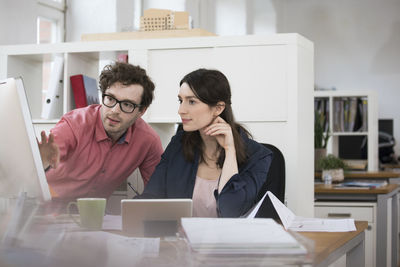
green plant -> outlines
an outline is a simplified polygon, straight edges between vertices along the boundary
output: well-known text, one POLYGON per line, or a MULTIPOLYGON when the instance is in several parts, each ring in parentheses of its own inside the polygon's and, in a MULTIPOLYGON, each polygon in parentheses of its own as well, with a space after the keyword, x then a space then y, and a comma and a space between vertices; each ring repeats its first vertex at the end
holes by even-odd
POLYGON ((314 128, 314 148, 326 148, 328 140, 329 140, 329 126, 327 132, 324 132, 324 128, 325 118, 324 114, 315 111, 314 128))
POLYGON ((329 155, 320 159, 317 163, 318 170, 319 169, 323 170, 340 169, 346 169, 347 167, 347 165, 339 158, 331 154, 329 154, 329 155))

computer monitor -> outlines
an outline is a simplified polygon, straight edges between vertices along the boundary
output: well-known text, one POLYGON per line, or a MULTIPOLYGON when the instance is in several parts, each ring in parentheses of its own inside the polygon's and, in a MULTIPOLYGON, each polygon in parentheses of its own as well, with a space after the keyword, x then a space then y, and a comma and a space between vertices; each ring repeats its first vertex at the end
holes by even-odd
POLYGON ((339 136, 339 157, 343 159, 350 160, 355 160, 353 159, 362 160, 367 160, 368 148, 368 137, 366 136, 339 136))
POLYGON ((378 122, 378 131, 380 132, 384 132, 393 136, 393 119, 379 119, 378 122))
POLYGON ((4 80, 0 80, 0 123, 1 127, 0 134, 1 145, 0 154, 0 198, 11 198, 18 197, 21 193, 25 192, 27 197, 37 198, 38 200, 47 201, 51 199, 51 196, 43 167, 29 108, 22 79, 20 78, 9 78, 4 80))

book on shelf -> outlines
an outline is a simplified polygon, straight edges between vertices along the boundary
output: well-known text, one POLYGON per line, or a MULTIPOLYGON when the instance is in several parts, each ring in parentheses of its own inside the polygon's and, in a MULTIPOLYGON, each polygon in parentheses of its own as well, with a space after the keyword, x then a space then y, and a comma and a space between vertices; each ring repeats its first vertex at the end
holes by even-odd
POLYGON ((349 131, 350 112, 349 98, 342 98, 343 106, 343 116, 342 120, 343 122, 343 126, 342 130, 345 132, 349 131))
POLYGON ((362 126, 360 130, 366 132, 364 131, 368 131, 368 99, 366 98, 362 98, 361 100, 362 105, 361 110, 362 108, 362 126))
POLYGON ((120 53, 119 55, 118 53, 117 60, 119 62, 128 63, 128 54, 124 53, 120 53))
POLYGON ((79 74, 77 75, 70 76, 71 86, 73 92, 75 103, 75 108, 80 108, 85 107, 92 104, 99 104, 99 99, 98 95, 99 93, 97 85, 96 79, 87 76, 85 75, 79 74))
POLYGON ((363 118, 362 115, 362 110, 359 109, 362 107, 362 102, 361 98, 357 98, 356 105, 356 113, 355 120, 353 128, 353 131, 356 132, 361 131, 363 118))
POLYGON ((349 97, 347 98, 342 98, 343 104, 343 118, 341 118, 344 122, 344 129, 343 127, 344 132, 351 132, 355 131, 355 125, 357 113, 357 98, 355 97, 349 97))
POLYGON ((41 117, 44 119, 55 119, 61 117, 63 111, 62 107, 63 107, 62 103, 63 81, 63 66, 64 58, 61 56, 56 56, 52 65, 49 82, 44 103, 43 102, 41 117))
POLYGON ((349 109, 348 128, 347 130, 351 132, 354 131, 357 113, 357 98, 355 97, 351 97, 349 100, 349 109))
POLYGON ((364 132, 368 130, 368 102, 367 98, 363 97, 335 97, 333 100, 333 131, 338 132, 364 132))
POLYGON ((315 111, 318 115, 323 116, 324 120, 323 125, 322 123, 324 132, 330 131, 329 130, 329 99, 327 98, 316 98, 314 102, 315 111))
POLYGON ((333 131, 340 132, 342 132, 344 127, 343 122, 343 103, 342 99, 338 98, 334 98, 333 103, 333 109, 334 107, 333 114, 333 131))

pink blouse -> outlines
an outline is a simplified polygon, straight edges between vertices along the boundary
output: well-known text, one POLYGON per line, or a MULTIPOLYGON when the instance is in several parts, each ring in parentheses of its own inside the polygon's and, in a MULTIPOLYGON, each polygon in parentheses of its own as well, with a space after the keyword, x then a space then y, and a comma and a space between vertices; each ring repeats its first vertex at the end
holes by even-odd
POLYGON ((205 179, 198 176, 196 176, 196 179, 192 198, 193 204, 193 217, 218 217, 217 214, 216 200, 214 196, 214 192, 218 186, 218 179, 212 180, 205 179))

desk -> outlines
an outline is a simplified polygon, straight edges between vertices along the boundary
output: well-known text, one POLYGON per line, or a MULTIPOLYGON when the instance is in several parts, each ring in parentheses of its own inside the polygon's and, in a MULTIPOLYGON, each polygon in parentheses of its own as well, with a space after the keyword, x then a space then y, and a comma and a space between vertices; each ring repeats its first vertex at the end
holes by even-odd
POLYGON ((380 168, 381 167, 385 169, 385 170, 396 169, 400 169, 400 163, 394 164, 387 163, 385 164, 381 164, 380 168))
POLYGON ((344 232, 340 233, 334 232, 304 232, 299 234, 315 241, 313 266, 327 266, 339 259, 342 255, 346 254, 346 266, 364 266, 365 252, 365 230, 368 226, 368 223, 364 221, 355 221, 357 231, 353 232, 344 232))
MULTIPOLYGON (((213 257, 210 261, 208 256, 200 255, 200 257, 190 250, 187 244, 183 239, 167 240, 161 240, 158 256, 146 256, 141 250, 125 240, 114 242, 106 237, 110 235, 125 238, 120 230, 84 231, 65 216, 52 224, 51 220, 42 221, 31 226, 31 230, 25 234, 24 247, 19 247, 12 253, 18 254, 17 263, 6 261, 10 254, 2 254, 6 250, 0 250, 0 266, 9 266, 6 264, 15 263, 11 266, 24 266, 28 264, 32 266, 129 266, 203 266, 211 265, 220 266, 252 266, 282 265, 281 259, 273 256, 253 255, 232 255, 220 257, 213 257), (33 253, 39 251, 43 252, 41 254, 33 253)), ((297 266, 302 265, 326 266, 346 253, 348 260, 348 266, 362 266, 364 257, 365 235, 364 231, 367 227, 367 222, 356 222, 357 231, 337 233, 317 232, 297 233, 301 236, 314 241, 314 258, 308 258, 301 262, 297 261, 290 263, 297 266)), ((286 260, 283 264, 288 265, 286 260)), ((110 217, 106 216, 105 221, 110 217)))
POLYGON ((398 238, 397 233, 399 232, 398 225, 398 205, 399 201, 398 196, 399 188, 397 184, 389 184, 383 187, 375 189, 348 189, 334 188, 320 184, 315 184, 315 205, 317 206, 319 201, 327 200, 328 201, 363 201, 373 202, 377 204, 376 215, 376 266, 397 266, 398 260, 398 238), (392 235, 391 236, 392 240, 388 240, 391 246, 391 261, 387 262, 387 258, 388 230, 391 230, 392 235), (388 221, 391 228, 392 229, 388 229, 388 221), (389 204, 391 208, 389 213, 388 210, 389 204), (389 222, 387 218, 391 219, 389 222))

